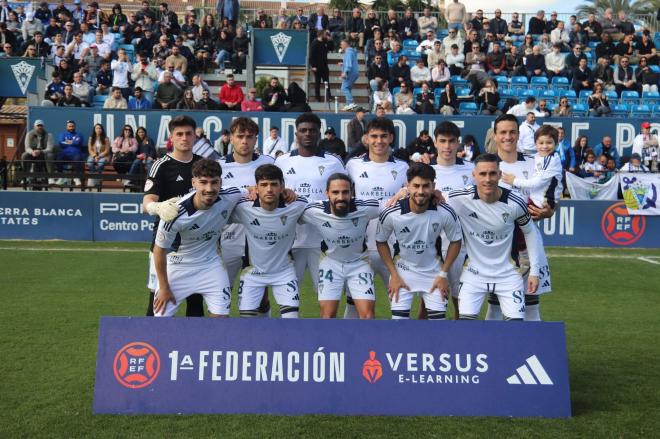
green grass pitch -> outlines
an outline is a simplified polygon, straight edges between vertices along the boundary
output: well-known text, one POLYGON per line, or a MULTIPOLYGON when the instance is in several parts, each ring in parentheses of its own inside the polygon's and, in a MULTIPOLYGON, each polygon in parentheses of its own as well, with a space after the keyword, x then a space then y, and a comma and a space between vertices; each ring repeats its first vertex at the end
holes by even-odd
MULTIPOLYGON (((566 322, 573 418, 566 420, 478 418, 408 417, 261 416, 253 415, 177 416, 95 416, 91 413, 99 317, 104 316, 142 315, 146 304, 146 244, 0 241, 1 292, 0 333, 0 438, 67 437, 142 437, 146 438, 239 437, 475 437, 659 437, 660 426, 660 250, 549 249, 555 292, 542 298, 542 315, 545 320, 566 322)), ((318 316, 317 304, 307 281, 303 286, 303 317, 318 316)), ((377 317, 386 318, 388 314, 381 284, 377 317)))

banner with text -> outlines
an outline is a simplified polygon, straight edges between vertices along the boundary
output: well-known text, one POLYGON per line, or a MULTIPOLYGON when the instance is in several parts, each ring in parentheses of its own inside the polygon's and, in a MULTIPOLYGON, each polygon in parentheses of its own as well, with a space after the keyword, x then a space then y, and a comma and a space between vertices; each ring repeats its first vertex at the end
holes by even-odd
POLYGON ((28 92, 37 92, 37 78, 43 70, 41 66, 41 60, 37 58, 9 57, 0 57, 0 76, 3 80, 0 83, 0 97, 25 97, 28 92))
POLYGON ((658 188, 660 188, 660 174, 636 173, 623 173, 618 175, 625 204, 630 215, 660 215, 660 209, 658 206, 658 188))
MULTIPOLYGON (((140 111, 110 111, 94 108, 68 108, 64 111, 51 107, 29 107, 29 125, 39 118, 45 122, 47 130, 55 135, 65 130, 66 121, 70 119, 77 121, 77 130, 87 139, 95 123, 102 123, 111 139, 118 136, 124 124, 145 127, 150 137, 159 145, 165 147, 169 134, 167 125, 174 116, 186 114, 194 118, 199 126, 203 128, 209 139, 213 142, 219 138, 223 129, 227 129, 234 118, 244 115, 236 112, 184 111, 169 111, 165 112, 156 110, 140 111)), ((603 136, 611 136, 620 154, 626 156, 630 155, 634 138, 640 131, 640 125, 643 119, 628 118, 624 119, 592 118, 545 118, 542 122, 565 128, 567 139, 572 142, 581 135, 588 135, 591 143, 597 144, 603 136)), ((429 130, 432 134, 437 124, 445 120, 450 120, 456 123, 461 129, 463 136, 469 134, 474 135, 482 149, 487 130, 492 126, 494 116, 457 116, 447 117, 436 115, 393 115, 389 118, 394 122, 396 133, 394 147, 404 147, 416 137, 421 130, 429 130)), ((291 145, 294 139, 295 119, 298 113, 247 113, 259 126, 262 139, 267 136, 271 127, 279 127, 281 136, 287 145, 291 145)), ((333 127, 340 138, 346 140, 348 136, 348 124, 354 116, 352 113, 320 113, 315 113, 322 119, 322 133, 328 127, 333 127)), ((651 121, 652 130, 656 132, 660 129, 660 121, 651 121)), ((256 144, 261 149, 262 140, 256 144)))
POLYGON ((493 416, 558 418, 571 416, 567 355, 563 323, 428 321, 281 319, 171 319, 103 317, 100 326, 93 410, 96 414, 235 413, 280 414, 493 416))

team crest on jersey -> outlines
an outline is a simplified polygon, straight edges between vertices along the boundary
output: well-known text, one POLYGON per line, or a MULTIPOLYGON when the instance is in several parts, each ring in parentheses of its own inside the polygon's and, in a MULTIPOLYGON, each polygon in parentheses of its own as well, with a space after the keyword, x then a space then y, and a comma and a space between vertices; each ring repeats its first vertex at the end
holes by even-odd
POLYGON ((228 215, 228 211, 227 210, 223 210, 221 213, 221 214, 224 220, 225 219, 226 219, 228 215))
POLYGON ((318 169, 321 176, 322 176, 325 170, 325 167, 323 166, 319 166, 318 169))
POLYGON ((144 191, 144 192, 148 192, 153 186, 153 182, 152 180, 148 180, 145 182, 144 191))
POLYGON ((351 220, 353 221, 352 222, 355 227, 357 227, 359 222, 359 219, 355 218, 351 220))
POLYGON ((432 223, 432 226, 434 233, 437 232, 439 225, 439 223, 432 223))
POLYGON ((467 175, 463 175, 462 177, 464 185, 468 185, 467 184, 469 180, 469 177, 467 175))
POLYGON ((398 177, 398 172, 396 170, 392 170, 391 173, 394 181, 395 179, 396 181, 397 175, 398 177))
POLYGON ((528 177, 528 173, 529 175, 528 171, 523 171, 523 174, 526 180, 528 177))
POLYGON ((286 215, 282 215, 284 216, 280 216, 280 219, 282 223, 282 225, 286 225, 287 217, 286 215))
POLYGON ((507 223, 510 217, 509 213, 502 213, 502 218, 505 224, 506 223, 507 223))

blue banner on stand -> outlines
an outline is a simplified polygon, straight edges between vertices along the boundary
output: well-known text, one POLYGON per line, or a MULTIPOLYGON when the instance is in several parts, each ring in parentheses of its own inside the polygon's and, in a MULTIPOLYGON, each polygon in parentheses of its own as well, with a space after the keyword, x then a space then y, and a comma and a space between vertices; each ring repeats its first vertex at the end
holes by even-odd
POLYGON ((33 93, 37 91, 37 78, 43 70, 41 60, 37 58, 9 57, 0 57, 0 78, 3 78, 0 82, 0 97, 25 97, 28 91, 33 93))
POLYGON ((253 65, 258 66, 293 66, 304 67, 307 65, 306 61, 310 36, 309 31, 305 30, 273 29, 252 29, 253 38, 254 56, 253 65))
POLYGON ((571 416, 568 367, 563 323, 534 322, 426 321, 279 319, 106 318, 101 319, 93 413, 115 414, 218 413, 377 415, 487 416, 559 418, 571 416))

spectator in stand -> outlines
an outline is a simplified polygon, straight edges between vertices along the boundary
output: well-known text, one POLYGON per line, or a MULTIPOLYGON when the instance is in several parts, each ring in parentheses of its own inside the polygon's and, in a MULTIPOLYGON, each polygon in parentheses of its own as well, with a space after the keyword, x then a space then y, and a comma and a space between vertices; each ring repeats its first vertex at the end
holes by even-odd
POLYGON ((418 137, 412 140, 405 148, 408 154, 411 158, 417 154, 421 162, 428 164, 434 161, 437 154, 437 151, 433 140, 429 134, 428 130, 421 130, 418 137))
POLYGON ((545 57, 541 54, 540 47, 537 45, 533 47, 533 53, 527 56, 526 61, 526 66, 527 76, 529 80, 533 77, 541 77, 546 75, 545 57))
POLYGON ((96 88, 96 94, 102 95, 109 94, 113 81, 113 73, 110 67, 110 63, 106 61, 102 61, 98 72, 96 78, 97 87, 96 88))
POLYGON ((489 79, 479 92, 478 96, 476 98, 476 102, 481 105, 481 114, 498 116, 502 114, 502 112, 498 107, 500 97, 495 82, 491 79, 489 79))
POLYGON ((598 117, 608 115, 611 111, 607 97, 603 94, 603 87, 601 83, 596 83, 593 88, 593 93, 588 97, 587 101, 589 108, 589 115, 594 117, 598 117))
POLYGON ((586 56, 582 51, 582 45, 575 45, 572 52, 566 56, 565 60, 566 68, 566 76, 572 79, 574 71, 578 69, 579 63, 583 58, 586 62, 586 56))
POLYGON ((345 28, 346 34, 346 38, 349 43, 353 47, 364 48, 364 42, 365 26, 363 18, 361 16, 361 10, 358 8, 354 8, 351 17, 347 20, 345 28))
POLYGON ((572 27, 571 31, 569 34, 569 43, 570 47, 574 47, 575 45, 579 45, 583 47, 587 47, 589 40, 588 34, 583 30, 582 24, 576 22, 572 27))
POLYGON ((658 86, 660 75, 649 67, 648 63, 647 58, 640 58, 638 67, 635 72, 635 76, 637 85, 638 92, 658 92, 658 86))
POLYGON ((518 52, 518 47, 512 46, 509 53, 506 54, 506 68, 508 73, 512 76, 524 76, 526 72, 525 73, 525 69, 524 60, 522 54, 518 52))
POLYGON ((617 93, 620 97, 623 91, 637 91, 637 84, 635 75, 632 68, 629 64, 629 59, 627 56, 623 56, 614 71, 614 83, 617 93))
POLYGON ((158 73, 154 65, 148 61, 147 57, 143 52, 138 55, 138 61, 134 64, 132 69, 131 78, 134 82, 134 88, 141 88, 141 93, 144 94, 147 100, 152 100, 154 88, 153 82, 158 79, 158 73))
POLYGON ((345 160, 347 152, 346 151, 346 147, 342 139, 338 138, 335 131, 333 127, 328 127, 325 132, 325 138, 321 139, 318 146, 322 150, 334 154, 338 156, 343 160, 345 160))
POLYGON ((543 117, 536 109, 536 98, 533 96, 528 96, 523 103, 520 103, 513 106, 507 111, 507 114, 511 114, 517 117, 526 117, 530 112, 534 113, 536 117, 543 117))
POLYGON ((566 72, 565 71, 565 56, 561 52, 561 44, 554 44, 551 52, 545 55, 545 62, 546 72, 549 82, 556 76, 565 76, 566 72))
POLYGON ((299 112, 304 113, 312 111, 307 102, 307 95, 295 81, 290 83, 287 92, 287 100, 290 102, 287 106, 285 111, 290 112, 299 112))
POLYGON ((633 35, 625 35, 623 41, 619 43, 616 47, 616 53, 613 59, 613 64, 619 64, 620 60, 622 56, 628 56, 629 60, 631 64, 639 64, 639 59, 637 56, 637 50, 633 35))
POLYGON ((587 66, 587 61, 584 57, 579 60, 578 68, 573 71, 572 80, 572 88, 578 96, 582 90, 591 90, 593 87, 593 75, 591 71, 587 66))
POLYGON ((67 59, 61 59, 59 63, 55 70, 59 73, 60 77, 65 84, 72 83, 74 70, 70 64, 67 59))
POLYGON ((367 59, 367 65, 370 65, 373 61, 376 55, 381 55, 382 59, 385 60, 387 59, 387 50, 385 50, 382 39, 382 34, 380 30, 377 30, 375 34, 376 36, 374 40, 372 45, 368 48, 366 53, 367 59))
POLYGON ((588 136, 579 136, 575 141, 573 148, 577 167, 581 167, 579 166, 586 161, 587 153, 593 150, 588 144, 588 136))
POLYGON ((233 53, 233 42, 229 35, 227 29, 220 30, 219 38, 215 43, 217 51, 217 55, 215 61, 221 70, 225 68, 225 61, 230 61, 233 53))
POLYGON ((524 39, 525 29, 524 23, 519 20, 519 15, 516 11, 512 15, 512 19, 508 26, 508 35, 515 41, 520 41, 524 39))
POLYGON ((646 166, 642 164, 642 160, 640 154, 636 153, 632 153, 629 162, 623 165, 619 170, 620 172, 637 173, 647 173, 651 170, 646 166))
POLYGON ((417 94, 415 99, 416 103, 415 108, 416 113, 421 114, 435 114, 435 96, 431 89, 429 88, 428 83, 424 82, 421 85, 421 91, 417 94))
POLYGON ((562 52, 566 52, 570 51, 570 36, 569 32, 565 27, 565 23, 562 21, 558 21, 557 27, 550 32, 550 42, 554 45, 559 44, 562 52))
POLYGON ((399 36, 401 40, 414 40, 419 41, 419 29, 417 21, 414 16, 412 9, 409 7, 405 10, 403 18, 398 22, 399 36))
POLYGON ((651 39, 650 31, 646 28, 642 33, 642 37, 638 42, 636 47, 640 58, 646 58, 649 65, 657 65, 658 63, 657 49, 654 43, 651 39))
POLYGON ((365 28, 364 33, 365 47, 365 51, 371 48, 375 39, 375 32, 377 31, 381 32, 380 37, 378 38, 382 38, 382 30, 380 21, 377 16, 375 11, 372 9, 367 9, 367 17, 364 21, 364 26, 365 28))
MULTIPOLYGON (((396 114, 415 114, 414 107, 414 97, 409 85, 403 81, 400 85, 400 90, 395 96, 396 114)), ((382 108, 382 102, 381 105, 382 108)))
POLYGON ((568 117, 572 116, 572 108, 567 98, 561 97, 558 104, 553 111, 553 117, 568 117))
POLYGON ((426 33, 426 39, 422 40, 415 49, 417 53, 421 54, 423 58, 428 55, 433 49, 435 43, 441 41, 436 38, 436 32, 430 31, 426 33))
POLYGON ((407 62, 407 57, 403 55, 400 56, 395 65, 391 67, 390 72, 390 88, 398 86, 403 82, 410 84, 412 83, 411 78, 411 70, 407 62))
POLYGON ((446 57, 446 61, 450 71, 451 75, 459 75, 463 71, 464 67, 465 56, 459 49, 458 45, 454 44, 451 47, 451 51, 446 57))
POLYGON ((603 33, 602 37, 602 41, 597 45, 595 49, 595 53, 596 59, 603 58, 603 57, 608 59, 608 61, 613 62, 613 59, 617 52, 616 47, 612 41, 611 35, 607 33, 603 33))
POLYGON ((44 28, 43 23, 39 20, 35 19, 34 14, 35 13, 29 12, 26 15, 26 19, 22 23, 21 29, 23 41, 26 41, 34 37, 35 33, 39 32, 43 34, 44 28))
POLYGON ((603 13, 603 15, 600 21, 602 28, 603 33, 601 35, 601 40, 605 34, 609 34, 612 38, 612 39, 616 40, 620 39, 618 34, 619 32, 616 24, 614 20, 613 11, 611 8, 607 8, 603 13))
MULTIPOLYGON (((33 125, 33 129, 26 134, 25 141, 25 150, 21 157, 21 165, 23 170, 27 172, 47 172, 52 175, 53 169, 53 160, 55 157, 55 151, 52 134, 48 133, 42 120, 36 120, 33 125)), ((52 185, 55 181, 51 179, 49 181, 52 185)))
POLYGON ((286 93, 283 87, 279 82, 278 78, 272 76, 269 86, 263 89, 262 101, 265 111, 273 111, 277 112, 285 110, 286 93))
POLYGON ((186 89, 183 93, 183 97, 178 103, 176 109, 192 110, 197 110, 197 103, 194 99, 193 94, 191 89, 186 89))
POLYGON ((558 27, 559 21, 557 18, 558 15, 556 11, 552 11, 550 16, 550 20, 546 20, 546 25, 545 32, 543 33, 549 34, 555 29, 558 27))
POLYGON ((536 122, 536 112, 530 111, 526 116, 526 120, 519 126, 519 137, 517 145, 518 151, 527 154, 532 155, 537 152, 534 138, 536 132, 540 127, 536 122))
POLYGON ((141 87, 137 86, 134 89, 133 96, 130 97, 128 101, 128 109, 140 110, 144 110, 151 109, 153 106, 152 102, 147 98, 143 91, 141 87))
POLYGON ((179 71, 185 77, 188 67, 188 62, 186 58, 180 52, 180 47, 176 45, 173 45, 170 50, 170 55, 165 59, 166 65, 173 65, 175 69, 179 71))
POLYGON ((445 54, 442 48, 440 40, 435 39, 432 49, 427 52, 426 57, 426 65, 432 68, 437 65, 438 61, 445 59, 445 54))
POLYGON ((308 21, 308 17, 304 15, 304 11, 302 7, 298 7, 296 14, 290 17, 289 20, 289 28, 293 28, 295 21, 298 21, 303 27, 307 27, 308 21))
POLYGON ((582 25, 583 29, 587 34, 590 41, 600 41, 603 30, 602 26, 596 19, 595 14, 589 14, 587 20, 582 25))
POLYGON ((127 109, 128 105, 126 99, 122 95, 122 90, 118 87, 112 87, 111 92, 107 99, 105 101, 103 107, 105 109, 127 109))
POLYGON ((458 47, 458 51, 463 55, 464 42, 463 38, 459 35, 457 30, 449 28, 448 35, 443 39, 442 44, 445 52, 445 56, 449 56, 452 52, 452 46, 455 45, 458 47))
POLYGON ((202 110, 218 110, 219 108, 218 102, 214 101, 210 96, 210 90, 202 90, 202 97, 197 103, 197 109, 202 110))
POLYGON ((467 21, 467 14, 466 10, 465 5, 458 0, 454 0, 447 4, 444 11, 444 16, 449 30, 461 31, 467 21))
MULTIPOLYGON (((76 130, 76 125, 74 121, 70 120, 66 122, 66 131, 59 134, 58 139, 59 150, 56 156, 56 166, 58 173, 62 173, 66 165, 71 165, 77 174, 82 173, 82 163, 85 159, 86 153, 84 146, 83 138, 76 130)), ((67 180, 61 177, 56 184, 64 185, 67 180)), ((80 178, 75 177, 74 181, 76 185, 81 185, 80 178)))
POLYGON ((433 88, 438 88, 443 89, 449 82, 451 77, 451 73, 444 60, 443 59, 439 59, 436 64, 436 66, 432 69, 431 73, 433 88))
POLYGON ((243 28, 238 26, 236 33, 236 35, 233 39, 232 46, 233 53, 232 54, 231 60, 234 70, 237 74, 241 74, 246 67, 246 62, 247 56, 249 49, 249 40, 243 28))
POLYGON ((345 31, 345 25, 344 20, 339 9, 335 8, 333 11, 333 16, 329 20, 328 30, 330 31, 333 42, 335 47, 339 47, 341 39, 342 39, 345 31))
POLYGON ((438 113, 446 116, 456 114, 458 113, 458 98, 456 94, 454 85, 450 81, 446 86, 444 90, 440 96, 440 101, 438 111, 438 113))
POLYGON ((208 50, 206 51, 213 52, 215 49, 215 42, 218 36, 219 30, 216 25, 214 16, 208 13, 204 18, 203 23, 200 29, 199 34, 199 47, 208 50))
POLYGON ((244 95, 241 87, 235 81, 233 73, 226 75, 226 83, 220 88, 219 95, 219 109, 229 111, 239 111, 241 107, 241 104, 244 99, 244 95))
MULTIPOLYGON (((576 163, 575 153, 568 140, 565 136, 565 131, 563 127, 557 127, 558 135, 558 142, 556 148, 556 150, 559 155, 562 166, 565 172, 567 171, 575 174, 577 168, 576 163)), ((566 187, 565 180, 565 174, 563 184, 564 188, 566 187)))
POLYGON ((73 93, 73 95, 79 99, 82 106, 89 107, 91 104, 93 93, 93 89, 87 82, 83 81, 82 73, 76 71, 73 75, 73 83, 71 84, 73 93))
MULTIPOLYGON (((86 164, 88 172, 102 174, 105 166, 110 158, 110 154, 111 150, 110 141, 106 134, 105 129, 102 124, 98 123, 94 125, 92 133, 88 140, 88 156, 86 164)), ((103 180, 99 180, 90 178, 87 181, 87 187, 93 187, 100 186, 103 180)))
POLYGON ((181 97, 181 91, 179 87, 172 82, 172 73, 169 71, 165 71, 162 76, 162 80, 159 83, 154 99, 154 109, 174 109, 181 97))
POLYGON ((597 156, 604 155, 610 158, 614 159, 616 167, 619 168, 621 159, 617 149, 613 144, 611 136, 603 136, 601 143, 597 144, 593 149, 594 152, 597 156))
POLYGON ((359 69, 356 50, 350 45, 348 38, 341 41, 341 47, 344 53, 341 65, 341 79, 342 77, 341 91, 345 98, 346 106, 342 109, 345 111, 353 110, 356 106, 353 101, 352 90, 354 84, 357 80, 359 75, 359 69))
POLYGON ((56 70, 51 74, 52 80, 46 87, 44 96, 44 100, 41 105, 54 105, 58 102, 60 98, 64 93, 64 88, 65 84, 63 83, 59 74, 56 70), (50 101, 50 104, 46 103, 50 101))
POLYGON ((604 169, 602 165, 596 161, 596 157, 593 151, 589 149, 586 154, 585 159, 580 165, 580 170, 578 174, 580 177, 588 181, 595 182, 599 179, 604 169))
POLYGON ((599 184, 603 184, 609 181, 616 176, 618 166, 616 164, 613 158, 606 158, 606 164, 604 167, 603 173, 598 181, 599 184))
MULTIPOLYGON (((325 88, 325 84, 329 84, 329 73, 328 54, 334 47, 331 35, 329 31, 322 29, 316 32, 316 39, 311 43, 309 60, 312 72, 314 73, 315 83, 315 97, 317 102, 321 102, 321 85, 325 88)), ((329 86, 325 91, 325 97, 328 101, 332 98, 329 86)))
POLYGON ((375 81, 376 89, 373 94, 372 99, 374 111, 376 106, 381 104, 383 101, 387 101, 392 102, 393 98, 388 86, 387 82, 379 79, 375 81))
POLYGON ((381 105, 377 107, 376 112, 376 117, 382 117, 386 115, 390 115, 395 114, 394 108, 393 108, 392 104, 386 101, 384 101, 381 105))
POLYGON ((214 145, 214 150, 222 156, 226 156, 228 154, 232 152, 231 138, 230 130, 224 129, 221 134, 221 135, 216 141, 214 145))
POLYGON ((478 32, 482 30, 483 28, 483 22, 485 18, 483 15, 483 10, 479 9, 477 9, 473 17, 469 22, 469 24, 474 31, 478 32))
POLYGON ((67 84, 64 86, 63 95, 59 99, 56 106, 63 107, 81 107, 82 105, 80 99, 76 97, 73 93, 73 88, 71 84, 67 84))
POLYGON ((533 35, 540 35, 546 33, 546 26, 545 13, 543 10, 539 10, 535 16, 530 18, 528 25, 528 34, 533 35))
POLYGON ((147 134, 145 127, 138 127, 135 134, 135 138, 137 142, 137 147, 136 158, 131 165, 128 174, 134 176, 144 174, 148 175, 153 164, 158 157, 156 146, 152 139, 147 134))
POLYGON ((209 90, 208 84, 202 80, 201 75, 195 74, 192 78, 192 85, 191 89, 193 93, 193 98, 197 103, 202 97, 202 90, 209 90))
POLYGON ((256 95, 256 88, 249 88, 247 97, 241 104, 241 111, 246 112, 259 112, 264 111, 263 106, 261 102, 257 100, 256 95))
POLYGON ((636 153, 641 155, 645 164, 649 167, 652 172, 656 172, 658 169, 658 150, 659 144, 657 135, 650 132, 651 124, 647 121, 643 121, 640 127, 640 133, 633 139, 632 153, 636 153))
POLYGON ((424 61, 421 58, 417 60, 416 65, 411 68, 410 73, 412 83, 415 88, 420 87, 423 83, 427 83, 431 82, 431 72, 429 68, 424 65, 424 61))
POLYGON ((548 109, 547 105, 547 101, 544 99, 540 99, 539 102, 538 109, 537 107, 537 112, 541 114, 542 117, 550 117, 552 112, 548 109))
POLYGON ((396 41, 391 42, 391 47, 387 54, 387 62, 390 67, 394 66, 402 55, 402 47, 400 41, 394 40, 396 41))
POLYGON ((183 76, 181 72, 175 69, 174 65, 168 64, 163 72, 160 73, 159 78, 160 82, 164 77, 165 72, 171 73, 171 83, 177 87, 182 90, 186 87, 187 82, 185 77, 183 76))
POLYGON ((610 65, 607 58, 600 58, 596 67, 593 72, 594 84, 600 84, 604 90, 611 91, 615 90, 615 88, 613 80, 614 76, 614 72, 610 65))
POLYGON ((269 137, 265 138, 263 142, 262 149, 263 154, 275 157, 275 154, 279 151, 285 153, 289 151, 288 145, 286 143, 279 135, 279 127, 271 127, 269 133, 269 137))
POLYGON ((365 133, 366 127, 366 123, 364 119, 366 111, 362 107, 358 107, 355 111, 355 115, 349 123, 347 127, 347 137, 346 146, 347 146, 349 155, 353 153, 354 149, 361 141, 362 137, 365 133))
POLYGON ((130 95, 130 90, 128 76, 133 71, 133 66, 130 62, 124 48, 120 48, 117 52, 117 60, 113 60, 111 63, 111 69, 113 72, 112 86, 119 88, 121 93, 124 98, 128 98, 130 95))
POLYGON ((369 81, 370 88, 372 92, 376 92, 378 88, 378 84, 381 82, 388 82, 390 78, 389 68, 387 64, 383 60, 382 55, 376 55, 372 64, 368 66, 367 74, 367 78, 369 81))
POLYGON ((497 76, 502 74, 506 75, 506 59, 505 55, 501 50, 500 44, 496 41, 492 46, 492 52, 489 53, 486 58, 486 65, 488 73, 494 76, 497 76))
POLYGON ((220 19, 227 18, 231 24, 235 26, 238 22, 240 5, 238 0, 218 0, 216 5, 216 9, 217 15, 220 19))
MULTIPOLYGON (((133 129, 130 125, 124 125, 121 135, 114 140, 112 144, 112 164, 118 174, 127 174, 134 160, 135 160, 138 147, 137 141, 134 134, 133 129)), ((129 180, 125 180, 123 184, 127 187, 129 180)))

